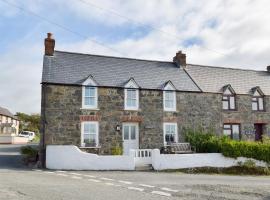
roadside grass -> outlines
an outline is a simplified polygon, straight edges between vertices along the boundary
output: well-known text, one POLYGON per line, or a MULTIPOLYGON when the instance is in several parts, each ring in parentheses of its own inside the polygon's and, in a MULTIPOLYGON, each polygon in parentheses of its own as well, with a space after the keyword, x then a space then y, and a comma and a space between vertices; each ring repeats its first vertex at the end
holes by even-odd
POLYGON ((180 172, 190 174, 214 174, 233 175, 257 175, 270 176, 270 169, 267 167, 258 167, 238 166, 232 166, 234 167, 223 168, 211 167, 207 167, 189 168, 181 169, 167 170, 163 170, 163 172, 180 172))

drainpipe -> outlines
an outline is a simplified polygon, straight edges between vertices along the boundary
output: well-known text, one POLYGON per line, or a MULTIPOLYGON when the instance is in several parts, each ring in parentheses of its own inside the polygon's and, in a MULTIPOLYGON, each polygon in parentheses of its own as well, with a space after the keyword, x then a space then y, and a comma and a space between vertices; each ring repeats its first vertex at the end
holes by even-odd
POLYGON ((40 160, 42 168, 45 168, 46 166, 46 151, 45 138, 46 122, 46 100, 47 86, 46 84, 42 84, 42 110, 41 108, 42 113, 41 124, 42 128, 41 129, 42 139, 40 143, 41 143, 40 148, 40 160))

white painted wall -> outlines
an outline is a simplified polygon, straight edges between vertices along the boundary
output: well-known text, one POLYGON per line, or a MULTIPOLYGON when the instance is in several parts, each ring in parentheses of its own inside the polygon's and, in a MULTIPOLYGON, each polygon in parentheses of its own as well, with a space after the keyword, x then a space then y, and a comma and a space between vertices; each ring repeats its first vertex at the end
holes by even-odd
POLYGON ((95 154, 86 153, 81 151, 78 147, 71 145, 47 145, 46 150, 46 166, 48 169, 69 170, 135 170, 134 152, 131 151, 131 154, 127 156, 99 156, 95 154))
POLYGON ((23 137, 14 136, 8 135, 1 135, 0 138, 0 144, 26 144, 28 143, 28 139, 23 137))
MULTIPOLYGON (((155 170, 177 169, 185 168, 204 167, 227 167, 236 166, 237 162, 241 161, 243 162, 249 158, 245 158, 241 157, 236 159, 224 157, 222 154, 218 153, 211 153, 189 154, 160 154, 160 152, 157 148, 152 151, 152 165, 155 170)), ((252 159, 256 164, 258 166, 266 166, 266 163, 252 159)))

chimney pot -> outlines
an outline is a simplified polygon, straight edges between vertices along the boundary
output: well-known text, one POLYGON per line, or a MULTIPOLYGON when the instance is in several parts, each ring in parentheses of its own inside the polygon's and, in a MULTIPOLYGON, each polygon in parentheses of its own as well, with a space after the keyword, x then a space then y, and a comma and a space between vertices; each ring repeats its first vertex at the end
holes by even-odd
POLYGON ((177 66, 180 67, 182 66, 184 69, 186 66, 186 54, 182 53, 182 51, 179 51, 175 54, 177 55, 173 58, 173 62, 176 63, 177 66))
POLYGON ((45 55, 49 56, 53 56, 54 54, 55 41, 52 37, 52 33, 47 33, 47 37, 44 41, 45 49, 45 55))

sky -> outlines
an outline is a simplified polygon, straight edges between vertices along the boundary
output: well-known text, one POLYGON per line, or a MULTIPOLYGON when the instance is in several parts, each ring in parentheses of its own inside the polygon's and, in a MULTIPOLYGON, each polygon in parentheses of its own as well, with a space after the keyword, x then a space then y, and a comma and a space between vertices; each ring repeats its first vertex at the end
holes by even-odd
POLYGON ((47 32, 52 32, 56 41, 56 49, 66 51, 145 59, 168 61, 172 61, 173 57, 177 51, 182 50, 187 56, 187 63, 206 65, 259 70, 265 70, 270 63, 270 0, 262 0, 173 0, 93 0, 0 0, 0 106, 8 108, 11 112, 39 113, 41 103, 41 79, 44 50, 44 42, 47 32))

